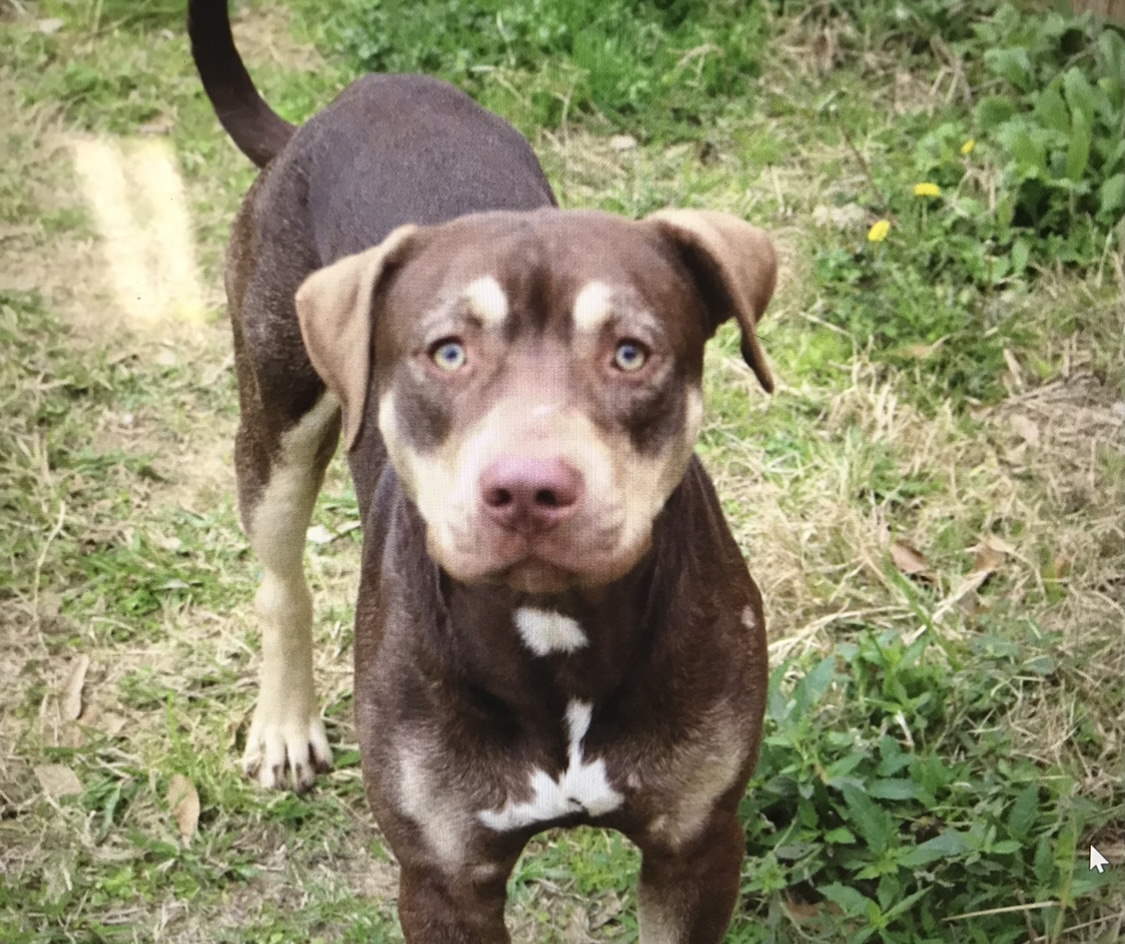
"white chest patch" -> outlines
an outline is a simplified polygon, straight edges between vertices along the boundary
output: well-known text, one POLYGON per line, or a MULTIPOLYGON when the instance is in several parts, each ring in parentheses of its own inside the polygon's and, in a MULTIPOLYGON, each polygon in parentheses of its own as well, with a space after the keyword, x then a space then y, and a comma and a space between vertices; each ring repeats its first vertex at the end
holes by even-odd
POLYGON ((514 622, 526 646, 537 656, 543 656, 554 652, 569 653, 588 645, 588 639, 576 621, 559 613, 527 607, 523 607, 515 611, 514 622))
POLYGON ((582 756, 581 743, 589 727, 592 711, 591 703, 574 700, 569 703, 566 714, 569 739, 568 764, 556 779, 537 767, 530 774, 531 799, 523 802, 508 801, 500 809, 480 811, 477 815, 480 822, 489 828, 498 831, 518 829, 534 823, 551 820, 570 814, 584 812, 592 816, 606 814, 621 805, 624 797, 608 783, 604 759, 588 762, 582 756))

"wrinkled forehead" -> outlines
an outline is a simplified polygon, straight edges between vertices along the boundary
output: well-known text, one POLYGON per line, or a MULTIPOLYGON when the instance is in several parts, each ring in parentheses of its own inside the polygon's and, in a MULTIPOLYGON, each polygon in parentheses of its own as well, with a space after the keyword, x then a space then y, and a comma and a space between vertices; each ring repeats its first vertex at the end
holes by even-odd
POLYGON ((412 323, 397 325, 397 336, 419 327, 418 318, 464 317, 479 323, 481 327, 499 329, 508 341, 524 333, 549 333, 568 340, 575 332, 596 332, 619 321, 659 331, 674 348, 701 339, 700 303, 680 261, 658 234, 640 225, 603 214, 545 211, 531 214, 490 214, 468 218, 427 230, 390 290, 388 300, 393 310, 409 316, 412 323))

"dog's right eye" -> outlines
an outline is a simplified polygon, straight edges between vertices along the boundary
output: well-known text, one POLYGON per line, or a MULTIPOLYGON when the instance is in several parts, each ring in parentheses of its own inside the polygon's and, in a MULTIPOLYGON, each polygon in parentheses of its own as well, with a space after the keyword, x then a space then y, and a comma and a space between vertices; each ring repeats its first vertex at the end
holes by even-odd
POLYGON ((451 371, 459 369, 465 364, 467 357, 464 346, 458 341, 454 339, 444 339, 435 343, 430 350, 430 356, 435 364, 445 370, 451 371))

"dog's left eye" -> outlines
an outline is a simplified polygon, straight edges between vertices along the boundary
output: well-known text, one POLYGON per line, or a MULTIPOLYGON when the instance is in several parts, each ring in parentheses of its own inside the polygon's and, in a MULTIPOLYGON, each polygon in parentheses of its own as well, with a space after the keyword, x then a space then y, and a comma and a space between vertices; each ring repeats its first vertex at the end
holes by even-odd
POLYGON ((430 356, 436 365, 446 370, 456 370, 464 366, 467 356, 463 345, 458 341, 450 339, 437 342, 431 349, 430 356))
POLYGON ((647 362, 647 353, 644 347, 638 342, 630 340, 624 340, 617 345, 614 355, 614 365, 624 371, 631 372, 639 369, 647 362))

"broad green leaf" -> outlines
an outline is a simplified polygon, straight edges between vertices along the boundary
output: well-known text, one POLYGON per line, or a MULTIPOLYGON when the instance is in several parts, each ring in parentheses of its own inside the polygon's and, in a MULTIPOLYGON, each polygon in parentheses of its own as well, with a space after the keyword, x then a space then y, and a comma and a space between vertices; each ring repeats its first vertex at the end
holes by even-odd
POLYGON ((1058 81, 1051 83, 1038 97, 1035 107, 1035 112, 1045 126, 1064 134, 1069 131, 1071 123, 1070 116, 1059 88, 1058 81))
POLYGON ((1037 844, 1034 859, 1034 872, 1037 883, 1041 886, 1046 887, 1051 883, 1054 867, 1054 861, 1052 843, 1049 836, 1043 834, 1037 844))
POLYGON ((1008 813, 1008 834, 1017 839, 1026 839, 1039 808, 1039 787, 1037 783, 1028 783, 1023 790, 1020 790, 1008 813))
POLYGON ((794 694, 802 714, 804 710, 817 704, 821 699, 831 684, 835 675, 835 655, 822 659, 797 685, 794 694))
POLYGON ((1097 42, 1098 55, 1104 69, 1113 78, 1125 86, 1125 41, 1120 34, 1113 30, 1105 29, 1099 34, 1097 42))
POLYGON ((911 780, 900 778, 891 778, 876 781, 869 785, 868 791, 871 796, 882 799, 897 800, 905 800, 917 798, 918 788, 911 780))
POLYGON ((1014 216, 1016 201, 1016 195, 1010 191, 1001 194, 998 198, 996 208, 996 223, 1001 235, 1006 234, 1011 226, 1014 216))
POLYGON ((1030 253, 1030 243, 1026 239, 1021 237, 1014 242, 1011 251, 1011 270, 1014 275, 1021 275, 1026 268, 1030 253))
POLYGON ((998 129, 997 137, 1016 163, 1020 176, 1026 178, 1038 178, 1044 176, 1047 169, 1046 155, 1044 143, 1036 131, 1043 133, 1041 129, 1035 129, 1026 120, 1014 119, 998 129))
POLYGON ((1063 86, 1066 99, 1072 113, 1072 120, 1077 118, 1079 114, 1084 118, 1088 127, 1093 124, 1098 109, 1099 99, 1098 91, 1092 86, 1084 73, 1078 67, 1072 67, 1063 75, 1063 86))
POLYGON ((834 844, 850 844, 856 842, 856 837, 851 831, 844 827, 839 827, 826 833, 824 837, 827 842, 834 844))
POLYGON ((824 897, 842 909, 846 915, 859 916, 866 913, 869 906, 876 904, 853 888, 836 883, 832 883, 818 889, 824 897))
POLYGON ((1125 173, 1117 173, 1103 182, 1099 190, 1100 206, 1100 214, 1104 216, 1111 216, 1125 210, 1125 173))
POLYGON ((883 852, 889 843, 893 828, 890 816, 860 790, 850 785, 844 785, 842 789, 851 824, 876 854, 883 852))
POLYGON ((775 669, 771 674, 768 688, 767 705, 767 715, 772 721, 780 722, 786 718, 791 709, 790 699, 782 688, 783 677, 790 664, 786 662, 775 669))
POLYGON ((917 901, 932 890, 932 886, 928 886, 907 896, 894 904, 885 914, 884 918, 889 919, 905 911, 909 908, 917 901))
POLYGON ((854 752, 831 764, 825 771, 825 781, 830 783, 839 778, 843 777, 852 771, 861 763, 866 759, 866 754, 858 752, 854 752))
POLYGON ((992 49, 985 51, 985 63, 991 71, 1022 91, 1028 91, 1032 88, 1034 75, 1032 64, 1027 49, 1020 47, 992 49))
POLYGON ((1091 142, 1091 135, 1089 119, 1084 115, 1076 112, 1073 116, 1073 120, 1066 162, 1066 176, 1071 180, 1076 182, 1082 179, 1088 165, 1091 142))
POLYGON ((970 847, 963 834, 952 828, 946 830, 939 835, 915 847, 900 858, 900 864, 909 868, 925 865, 943 858, 950 858, 962 855, 969 851, 970 847))
POLYGON ((1015 113, 1015 105, 1010 97, 990 96, 982 99, 976 107, 976 120, 985 130, 996 128, 1011 119, 1015 113))

